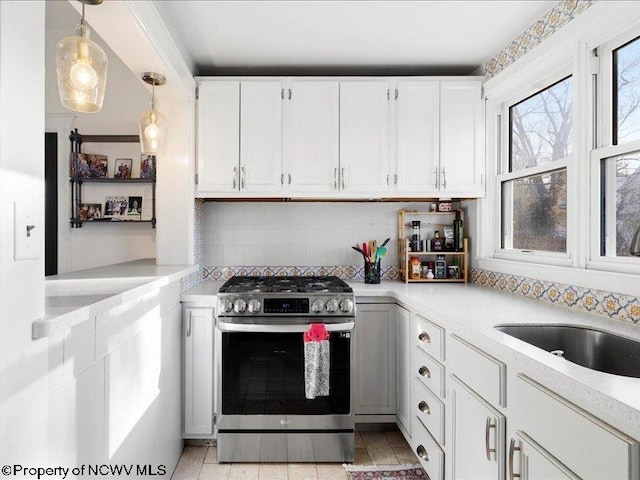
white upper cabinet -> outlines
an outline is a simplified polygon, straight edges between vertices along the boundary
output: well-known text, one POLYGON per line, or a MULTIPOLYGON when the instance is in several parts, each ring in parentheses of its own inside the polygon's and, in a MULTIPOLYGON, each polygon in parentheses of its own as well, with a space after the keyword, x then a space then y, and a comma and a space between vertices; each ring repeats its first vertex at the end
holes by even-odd
POLYGON ((282 177, 285 191, 294 193, 315 194, 326 194, 337 190, 337 171, 339 164, 339 81, 318 81, 292 80, 285 92, 285 114, 284 137, 285 153, 282 177))
POLYGON ((448 197, 472 198, 484 196, 484 105, 481 95, 481 80, 475 77, 355 78, 251 78, 242 77, 230 79, 200 79, 198 107, 198 197, 266 197, 347 198, 415 197, 419 198, 448 197))
POLYGON ((470 81, 442 81, 440 87, 440 162, 439 183, 441 196, 453 197, 464 196, 484 196, 484 137, 485 133, 484 122, 484 103, 481 96, 481 82, 477 80, 470 81))
POLYGON ((388 191, 387 180, 389 160, 389 90, 387 81, 352 81, 340 83, 340 162, 339 181, 341 191, 365 194, 388 191))
POLYGON ((396 171, 391 173, 391 177, 397 191, 410 194, 424 194, 425 192, 437 190, 437 170, 439 166, 439 97, 440 81, 405 81, 399 80, 393 97, 397 100, 396 107, 396 171))
POLYGON ((282 189, 281 179, 282 167, 282 99, 283 85, 280 80, 274 81, 255 81, 241 82, 240 135, 240 190, 249 193, 278 192, 282 189))
POLYGON ((237 191, 238 187, 240 132, 239 128, 240 110, 240 84, 236 81, 206 82, 200 84, 199 89, 197 133, 197 157, 198 179, 197 189, 199 195, 203 192, 230 192, 237 191))

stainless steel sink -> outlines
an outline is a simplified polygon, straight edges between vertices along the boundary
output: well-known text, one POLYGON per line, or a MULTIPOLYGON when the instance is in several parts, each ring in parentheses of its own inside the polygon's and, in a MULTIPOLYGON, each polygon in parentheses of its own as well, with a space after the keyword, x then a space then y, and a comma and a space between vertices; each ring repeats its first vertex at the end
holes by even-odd
POLYGON ((525 324, 521 325, 499 325, 494 328, 500 331, 570 361, 590 369, 617 375, 640 378, 640 342, 603 331, 587 327, 552 324, 525 324))

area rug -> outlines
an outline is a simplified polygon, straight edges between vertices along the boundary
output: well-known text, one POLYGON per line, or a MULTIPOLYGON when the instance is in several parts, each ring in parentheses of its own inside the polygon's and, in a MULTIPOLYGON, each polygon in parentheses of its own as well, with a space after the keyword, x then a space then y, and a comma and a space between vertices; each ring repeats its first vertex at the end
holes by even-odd
POLYGON ((429 478, 425 471, 418 465, 374 465, 366 466, 342 464, 351 480, 428 480, 429 478))

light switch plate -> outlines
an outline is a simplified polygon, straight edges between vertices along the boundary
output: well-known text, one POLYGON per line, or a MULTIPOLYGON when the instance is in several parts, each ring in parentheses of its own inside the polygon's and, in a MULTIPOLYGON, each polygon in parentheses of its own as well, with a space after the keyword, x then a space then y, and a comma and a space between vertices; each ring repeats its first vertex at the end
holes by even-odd
POLYGON ((42 233, 42 227, 37 225, 35 216, 32 205, 28 205, 28 201, 24 200, 20 202, 14 202, 14 261, 38 259, 40 240, 42 233))

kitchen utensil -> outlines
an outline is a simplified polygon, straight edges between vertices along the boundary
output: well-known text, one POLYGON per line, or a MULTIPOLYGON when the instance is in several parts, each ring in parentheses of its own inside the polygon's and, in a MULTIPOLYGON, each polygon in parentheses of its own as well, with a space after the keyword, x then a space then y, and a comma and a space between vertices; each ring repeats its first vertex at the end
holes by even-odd
POLYGON ((376 262, 380 260, 386 253, 387 252, 387 248, 384 246, 382 246, 377 249, 375 260, 376 262))
POLYGON ((385 247, 388 243, 390 240, 390 238, 387 238, 383 243, 381 246, 381 247, 385 247))

